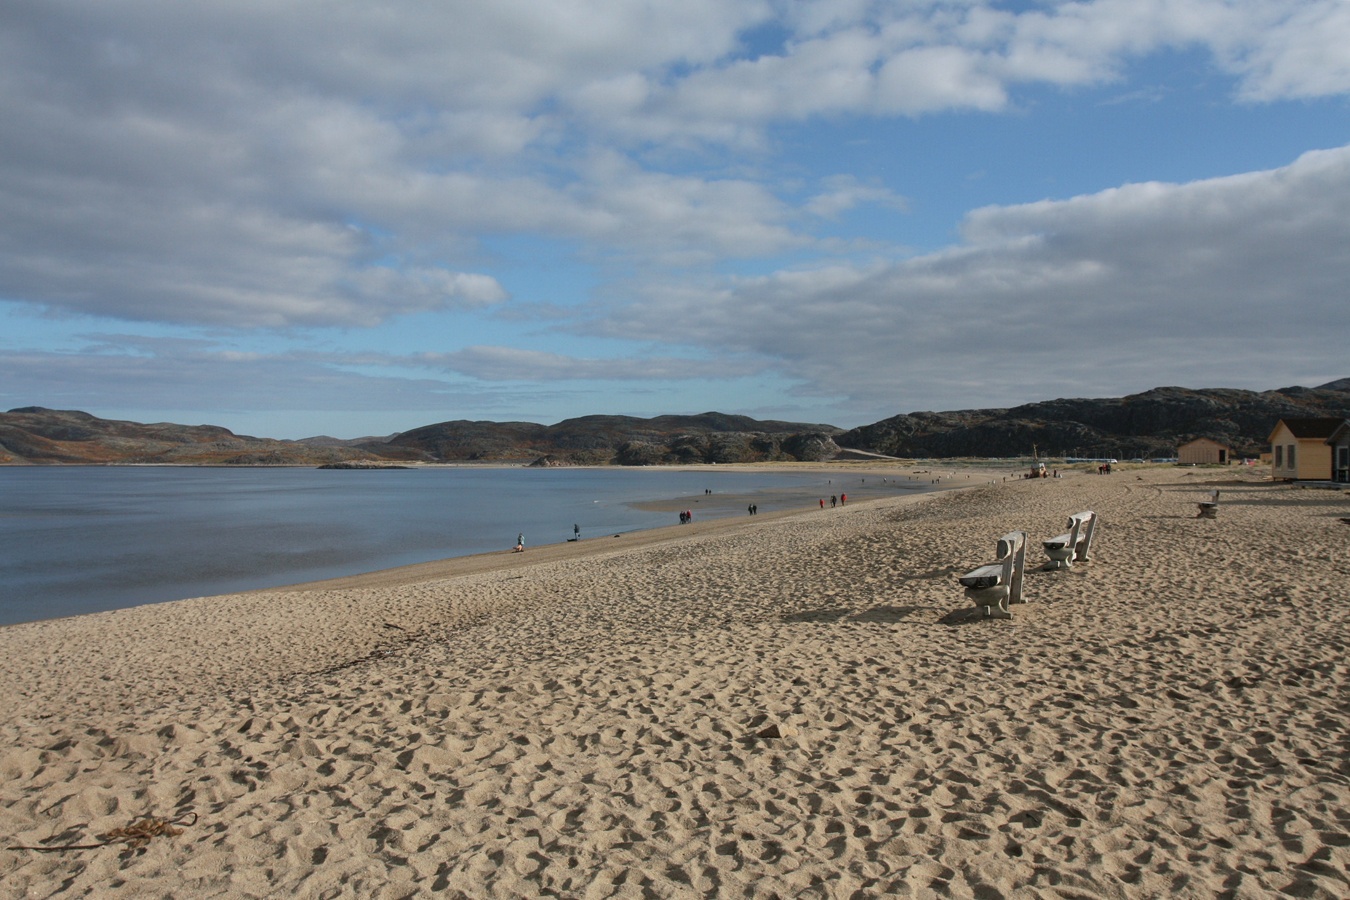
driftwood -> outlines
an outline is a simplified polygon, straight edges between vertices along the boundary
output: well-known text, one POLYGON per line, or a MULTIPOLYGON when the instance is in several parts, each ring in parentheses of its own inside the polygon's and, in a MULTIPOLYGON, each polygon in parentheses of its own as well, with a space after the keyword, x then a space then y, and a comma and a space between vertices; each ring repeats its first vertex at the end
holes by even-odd
POLYGON ((194 825, 199 817, 195 812, 190 811, 173 819, 163 819, 151 816, 146 816, 135 819, 128 825, 99 835, 97 842, 82 844, 68 844, 44 846, 10 846, 9 850, 28 850, 40 852, 57 852, 95 849, 115 844, 124 844, 129 849, 137 849, 146 845, 154 837, 180 835, 184 828, 194 825))

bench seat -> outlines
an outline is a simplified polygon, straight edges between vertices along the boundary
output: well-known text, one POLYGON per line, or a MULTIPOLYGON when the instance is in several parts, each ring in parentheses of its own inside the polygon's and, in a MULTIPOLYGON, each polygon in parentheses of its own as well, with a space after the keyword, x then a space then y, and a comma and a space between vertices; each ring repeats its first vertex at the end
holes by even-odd
POLYGON ((975 604, 963 618, 983 617, 987 618, 1010 619, 1009 604, 1022 602, 1022 584, 1025 560, 1026 532, 1012 532, 999 539, 996 545, 997 562, 978 567, 957 578, 965 589, 964 594, 975 604))
POLYGON ((966 588, 975 589, 984 589, 996 586, 1000 581, 1003 575, 1004 566, 1000 563, 994 563, 979 567, 958 578, 959 582, 966 588))
POLYGON ((1076 562, 1087 561, 1095 530, 1096 514, 1090 510, 1071 515, 1068 520, 1070 531, 1042 542, 1044 550, 1049 559, 1045 567, 1051 570, 1069 568, 1076 562))

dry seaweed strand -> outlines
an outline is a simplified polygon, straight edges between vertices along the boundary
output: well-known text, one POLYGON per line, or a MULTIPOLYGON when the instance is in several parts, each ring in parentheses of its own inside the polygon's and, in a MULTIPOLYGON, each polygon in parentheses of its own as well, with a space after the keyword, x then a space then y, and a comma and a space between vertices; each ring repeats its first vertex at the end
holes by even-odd
POLYGON ((196 812, 190 811, 172 819, 164 819, 151 816, 139 817, 127 825, 99 835, 97 842, 84 844, 67 844, 51 846, 10 846, 9 850, 28 850, 40 852, 56 852, 95 849, 115 844, 124 844, 130 849, 137 849, 146 845, 152 838, 162 836, 175 836, 181 834, 184 828, 194 825, 198 818, 196 812))

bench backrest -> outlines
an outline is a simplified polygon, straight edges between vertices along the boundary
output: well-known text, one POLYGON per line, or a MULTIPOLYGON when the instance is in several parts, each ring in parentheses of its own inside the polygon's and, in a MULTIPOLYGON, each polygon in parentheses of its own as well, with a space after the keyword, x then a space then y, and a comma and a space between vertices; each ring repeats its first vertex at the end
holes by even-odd
POLYGON ((1024 569, 1027 534, 1019 531, 1006 534, 997 541, 997 560, 1003 567, 1001 582, 1009 587, 1008 603, 1021 603, 1022 583, 1024 569))
POLYGON ((1075 562, 1088 560, 1096 523, 1096 513, 1091 511, 1085 511, 1074 514, 1069 517, 1068 524, 1070 528, 1070 545, 1074 550, 1072 558, 1075 562))

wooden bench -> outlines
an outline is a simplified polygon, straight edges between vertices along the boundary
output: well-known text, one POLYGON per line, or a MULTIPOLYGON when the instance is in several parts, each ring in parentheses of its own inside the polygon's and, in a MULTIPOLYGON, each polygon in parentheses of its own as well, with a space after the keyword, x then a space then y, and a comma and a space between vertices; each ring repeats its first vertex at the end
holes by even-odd
POLYGON ((1083 562, 1088 560, 1096 523, 1096 514, 1090 510, 1071 515, 1068 520, 1069 532, 1043 542, 1044 549, 1049 561, 1044 568, 1051 570, 1070 568, 1074 562, 1083 562))
POLYGON ((975 604, 975 608, 968 613, 968 617, 981 617, 1011 619, 1009 605, 1022 602, 1022 586, 1027 536, 1025 532, 1011 532, 999 539, 996 546, 996 561, 973 570, 958 578, 959 582, 965 587, 965 596, 975 604))

